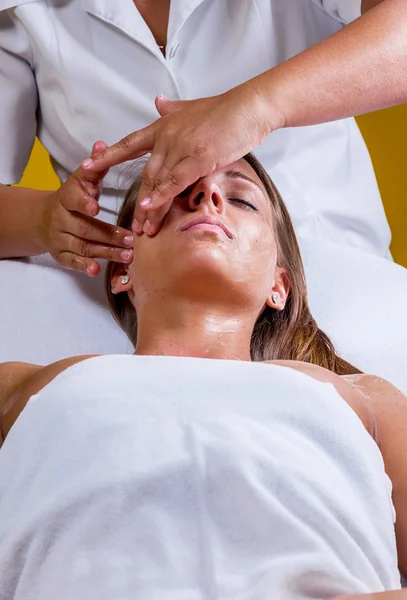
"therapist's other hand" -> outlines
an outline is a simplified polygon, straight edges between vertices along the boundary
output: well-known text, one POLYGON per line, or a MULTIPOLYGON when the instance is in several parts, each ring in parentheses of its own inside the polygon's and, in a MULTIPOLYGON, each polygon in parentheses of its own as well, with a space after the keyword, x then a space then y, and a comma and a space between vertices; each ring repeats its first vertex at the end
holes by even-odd
POLYGON ((100 170, 150 152, 151 156, 144 168, 133 227, 134 231, 140 232, 144 228, 144 232, 152 235, 157 232, 175 197, 200 178, 208 175, 217 169, 237 160, 260 144, 272 129, 276 129, 280 124, 275 118, 275 126, 270 127, 263 101, 243 84, 221 95, 190 101, 169 101, 159 95, 156 99, 156 107, 162 117, 148 127, 131 134, 95 157, 81 164, 86 168, 100 170))
MULTIPOLYGON (((56 192, 48 196, 43 207, 38 233, 43 247, 59 264, 67 268, 82 271, 91 276, 97 275, 100 271, 100 265, 95 258, 112 260, 116 262, 127 263, 131 262, 133 257, 133 233, 94 218, 100 211, 98 200, 102 190, 104 176, 107 174, 107 170, 96 172, 78 168, 56 192)), ((92 157, 108 147, 104 142, 95 142, 92 152, 92 157)))

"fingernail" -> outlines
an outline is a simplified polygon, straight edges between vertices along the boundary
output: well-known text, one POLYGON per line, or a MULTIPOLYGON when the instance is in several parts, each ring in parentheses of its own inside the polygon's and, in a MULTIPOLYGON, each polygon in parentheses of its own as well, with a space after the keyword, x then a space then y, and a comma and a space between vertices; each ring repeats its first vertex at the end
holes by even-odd
POLYGON ((134 241, 134 236, 130 235, 126 236, 123 239, 124 244, 128 246, 132 246, 134 241))
POLYGON ((94 166, 94 162, 90 157, 82 162, 82 167, 86 169, 86 168, 90 168, 94 166))
POLYGON ((141 233, 143 229, 142 225, 135 219, 134 218, 132 225, 132 230, 137 233, 141 233))
POLYGON ((150 206, 151 204, 151 200, 150 198, 146 198, 140 202, 140 205, 144 208, 146 208, 150 206))
POLYGON ((123 260, 128 261, 132 258, 132 252, 129 250, 125 250, 120 253, 120 256, 123 260))
POLYGON ((97 207, 92 203, 90 203, 86 205, 86 207, 87 213, 91 216, 95 216, 97 213, 97 207))
POLYGON ((93 276, 92 269, 89 265, 86 270, 86 272, 89 276, 93 276))
POLYGON ((149 220, 146 220, 144 225, 143 230, 146 234, 150 234, 152 229, 152 228, 151 224, 149 220))

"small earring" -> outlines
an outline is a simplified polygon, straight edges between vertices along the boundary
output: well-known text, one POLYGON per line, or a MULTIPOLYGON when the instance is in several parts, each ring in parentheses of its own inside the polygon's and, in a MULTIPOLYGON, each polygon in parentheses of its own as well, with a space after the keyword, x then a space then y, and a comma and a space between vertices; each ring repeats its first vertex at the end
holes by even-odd
POLYGON ((274 302, 275 304, 278 303, 279 299, 279 295, 277 294, 273 294, 272 297, 273 304, 274 302))
POLYGON ((126 285, 129 281, 129 276, 127 275, 121 277, 121 283, 122 285, 126 285))

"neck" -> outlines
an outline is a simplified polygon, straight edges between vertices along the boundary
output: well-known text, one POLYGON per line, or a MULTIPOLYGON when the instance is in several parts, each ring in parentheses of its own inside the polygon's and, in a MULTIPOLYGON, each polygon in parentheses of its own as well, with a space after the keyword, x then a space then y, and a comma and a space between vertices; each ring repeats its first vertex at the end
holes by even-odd
POLYGON ((250 361, 250 342, 255 320, 253 316, 241 311, 231 312, 230 307, 220 307, 213 308, 198 301, 182 300, 178 298, 175 303, 168 300, 153 302, 149 300, 148 305, 137 307, 138 329, 137 348, 135 354, 140 355, 162 355, 250 361))

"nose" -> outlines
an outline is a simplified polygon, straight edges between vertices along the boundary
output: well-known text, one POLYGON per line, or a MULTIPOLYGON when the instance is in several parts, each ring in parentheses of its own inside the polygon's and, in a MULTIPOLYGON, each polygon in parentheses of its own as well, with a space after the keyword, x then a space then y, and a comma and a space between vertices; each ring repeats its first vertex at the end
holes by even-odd
POLYGON ((210 210, 215 212, 218 214, 223 214, 225 209, 225 200, 217 184, 209 178, 205 178, 197 183, 190 192, 188 200, 189 208, 194 211, 198 209, 199 207, 204 206, 210 210))

